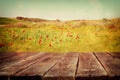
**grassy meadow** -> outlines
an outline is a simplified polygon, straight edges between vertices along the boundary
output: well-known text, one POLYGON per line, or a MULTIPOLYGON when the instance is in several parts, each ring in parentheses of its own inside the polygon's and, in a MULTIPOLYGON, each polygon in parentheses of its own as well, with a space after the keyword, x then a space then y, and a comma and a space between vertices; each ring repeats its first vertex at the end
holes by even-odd
POLYGON ((93 52, 91 51, 98 52, 120 52, 120 19, 118 18, 114 19, 92 20, 81 20, 65 21, 53 20, 55 21, 49 20, 36 22, 34 21, 30 21, 20 20, 13 18, 5 18, 1 17, 0 20, 0 52, 93 52))

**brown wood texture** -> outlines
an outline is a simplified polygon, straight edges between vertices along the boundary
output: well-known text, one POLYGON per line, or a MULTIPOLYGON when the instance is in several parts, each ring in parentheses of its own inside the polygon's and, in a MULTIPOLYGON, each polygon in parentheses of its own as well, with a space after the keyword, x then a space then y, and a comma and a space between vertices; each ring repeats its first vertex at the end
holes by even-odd
POLYGON ((0 53, 0 80, 120 80, 120 52, 91 52, 85 53, 79 52, 81 53, 75 52, 64 53, 60 53, 36 52, 32 52, 30 53, 0 53))
POLYGON ((120 59, 120 52, 110 52, 112 53, 108 53, 112 56, 114 57, 112 58, 116 58, 120 59))
POLYGON ((22 53, 18 52, 20 53, 4 53, 0 55, 4 57, 0 57, 1 58, 0 61, 0 68, 1 68, 5 67, 9 65, 9 66, 14 64, 15 63, 24 59, 24 60, 30 56, 33 56, 37 54, 37 53, 32 52, 30 53, 26 53, 20 52, 22 53), (8 55, 9 55, 9 56, 8 57, 8 55))
POLYGON ((102 78, 103 80, 103 77, 106 78, 107 74, 106 72, 99 62, 93 54, 94 53, 80 53, 79 56, 79 60, 77 72, 76 74, 76 78, 77 80, 84 79, 89 80, 92 76, 92 78, 95 77, 93 78, 98 77, 99 79, 102 78))
POLYGON ((63 54, 61 57, 61 54, 53 53, 55 54, 51 53, 46 54, 44 57, 39 58, 36 62, 36 63, 28 67, 28 68, 21 71, 13 75, 20 76, 24 76, 25 75, 29 76, 33 76, 37 75, 42 76, 52 67, 58 62, 56 61, 58 61, 62 58, 63 54))
MULTIPOLYGON (((17 60, 14 62, 14 60, 13 61, 11 61, 11 58, 9 58, 10 59, 10 62, 5 64, 5 66, 3 65, 2 66, 4 66, 4 67, 0 68, 0 75, 11 75, 21 70, 24 69, 29 66, 36 62, 37 59, 39 59, 40 57, 44 57, 45 53, 33 53, 37 55, 32 55, 26 58, 23 58, 21 60, 18 61, 17 60)), ((1 65, 1 64, 0 65, 1 65)))
POLYGON ((98 53, 95 53, 96 56, 99 60, 109 75, 109 76, 113 77, 114 76, 120 76, 120 59, 112 56, 108 53, 96 52, 98 53))
POLYGON ((51 69, 47 72, 43 78, 43 80, 54 80, 52 79, 57 80, 74 80, 75 78, 75 74, 77 66, 78 58, 78 53, 68 53, 68 54, 64 56, 64 58, 60 61, 51 69))
POLYGON ((15 52, 11 53, 9 52, 2 52, 4 53, 0 53, 0 60, 2 60, 13 56, 17 54, 15 52))

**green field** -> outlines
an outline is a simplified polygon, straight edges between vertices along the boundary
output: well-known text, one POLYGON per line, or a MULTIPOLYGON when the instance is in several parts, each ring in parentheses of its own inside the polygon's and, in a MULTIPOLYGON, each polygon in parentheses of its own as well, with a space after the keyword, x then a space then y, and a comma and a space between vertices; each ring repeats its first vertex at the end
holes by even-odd
POLYGON ((120 18, 107 20, 106 19, 100 20, 85 20, 67 21, 47 21, 35 22, 19 20, 11 18, 0 18, 0 52, 93 52, 91 51, 98 52, 120 52, 120 18))

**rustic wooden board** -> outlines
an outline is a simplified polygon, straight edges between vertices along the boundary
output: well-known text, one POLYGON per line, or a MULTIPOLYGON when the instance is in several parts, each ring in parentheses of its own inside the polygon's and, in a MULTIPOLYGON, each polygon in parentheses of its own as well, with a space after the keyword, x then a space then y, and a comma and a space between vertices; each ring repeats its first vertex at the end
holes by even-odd
POLYGON ((65 54, 49 53, 0 53, 0 80, 120 80, 120 52, 110 52, 112 53, 106 52, 107 53, 100 52, 96 52, 98 53, 69 53, 65 54), (11 55, 8 55, 9 54, 11 55))
POLYGON ((0 75, 11 75, 29 66, 35 63, 37 59, 38 59, 45 56, 45 53, 37 53, 37 54, 32 56, 31 54, 31 56, 24 59, 19 60, 21 61, 16 61, 16 64, 15 62, 11 63, 12 65, 7 64, 6 62, 5 66, 6 64, 6 67, 0 68, 0 75))
POLYGON ((77 69, 76 65, 77 66, 78 57, 78 53, 68 53, 68 54, 64 56, 64 58, 60 61, 51 69, 43 76, 43 80, 74 80, 75 78, 76 67, 77 69))
POLYGON ((110 77, 119 76, 120 76, 120 59, 118 58, 113 57, 107 53, 105 53, 99 52, 98 54, 98 52, 94 54, 96 55, 96 56, 104 67, 108 73, 110 77))
POLYGON ((0 53, 0 60, 1 60, 15 56, 16 54, 14 51, 13 53, 7 52, 2 52, 4 53, 0 53))
POLYGON ((29 53, 26 53, 21 52, 17 53, 6 53, 6 55, 11 55, 13 55, 8 57, 6 56, 6 58, 0 59, 0 68, 7 67, 5 66, 11 65, 23 59, 25 59, 29 57, 30 56, 31 56, 38 54, 33 52, 29 53))
POLYGON ((101 79, 106 78, 107 74, 107 73, 98 61, 95 56, 91 53, 80 53, 79 56, 79 60, 78 67, 76 75, 76 80, 81 80, 79 79, 84 80, 90 80, 88 79, 92 80, 91 79, 93 80, 95 78, 96 79, 97 77, 97 80, 100 79, 98 80, 103 80, 101 79))
POLYGON ((112 56, 114 57, 112 58, 119 58, 120 60, 120 52, 111 52, 107 53, 111 55, 112 56))
POLYGON ((37 75, 42 76, 52 67, 59 61, 57 60, 60 60, 61 59, 63 55, 55 53, 49 53, 47 54, 43 57, 38 59, 35 64, 34 64, 23 70, 13 75, 18 76, 33 76, 37 75))

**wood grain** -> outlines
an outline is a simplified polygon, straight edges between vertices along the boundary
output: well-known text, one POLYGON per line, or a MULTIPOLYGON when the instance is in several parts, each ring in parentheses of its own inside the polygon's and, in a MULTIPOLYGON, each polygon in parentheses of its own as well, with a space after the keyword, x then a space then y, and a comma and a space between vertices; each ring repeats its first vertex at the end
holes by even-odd
POLYGON ((62 54, 64 53, 51 53, 47 52, 33 53, 35 52, 27 53, 22 53, 24 52, 16 53, 11 53, 7 52, 9 53, 0 53, 0 80, 120 80, 120 52, 93 52, 83 53, 73 52, 62 54))
POLYGON ((108 72, 109 76, 113 77, 116 76, 120 76, 120 59, 118 58, 113 57, 107 53, 98 52, 96 53, 95 54, 99 60, 106 70, 108 72))
POLYGON ((7 63, 5 64, 6 65, 6 67, 0 68, 0 75, 11 75, 19 71, 26 68, 27 67, 36 62, 37 59, 41 58, 41 57, 44 57, 45 54, 44 53, 39 53, 35 55, 32 55, 30 57, 27 57, 28 58, 22 59, 19 61, 12 62, 10 64, 7 63), (11 64, 11 65, 10 65, 11 64))
MULTIPOLYGON (((29 53, 20 52, 18 53, 7 53, 3 54, 3 57, 1 57, 0 62, 0 68, 4 68, 9 65, 9 66, 15 64, 15 63, 20 61, 24 59, 24 60, 30 56, 33 56, 37 54, 38 53, 33 52, 29 53), (5 57, 5 55, 6 55, 6 56, 5 57), (9 55, 11 56, 8 56, 9 55)), ((2 55, 1 54, 1 56, 2 56, 2 55)))
POLYGON ((51 69, 47 72, 43 78, 43 80, 74 80, 75 79, 75 75, 77 66, 78 58, 78 53, 67 53, 69 54, 65 55, 63 59, 59 62, 51 69))
POLYGON ((113 58, 117 58, 120 59, 120 52, 111 52, 107 53, 110 54, 113 58))
POLYGON ((36 63, 28 67, 28 68, 21 71, 13 75, 20 76, 25 76, 23 75, 29 76, 33 76, 37 75, 42 76, 52 67, 57 63, 57 61, 61 59, 63 55, 50 53, 47 54, 43 57, 39 58, 36 62, 36 63))
POLYGON ((97 80, 104 77, 104 79, 106 75, 107 77, 107 74, 103 67, 101 65, 96 58, 92 53, 80 53, 79 56, 79 60, 78 69, 76 75, 76 79, 79 80, 81 79, 88 80, 91 78, 98 77, 98 79, 97 80))

